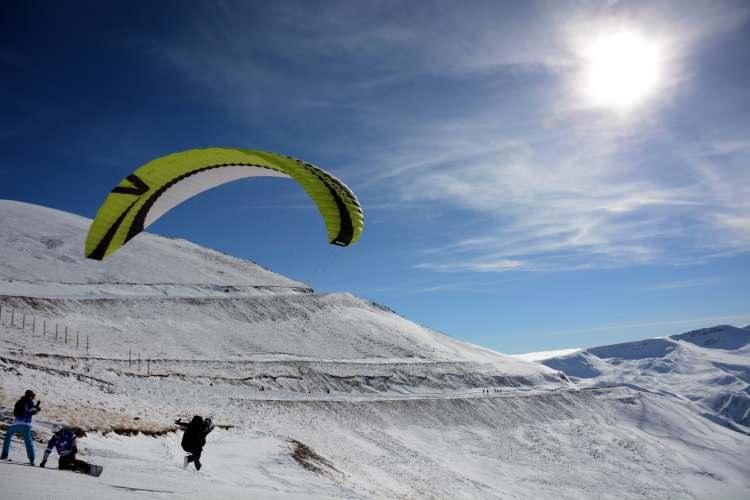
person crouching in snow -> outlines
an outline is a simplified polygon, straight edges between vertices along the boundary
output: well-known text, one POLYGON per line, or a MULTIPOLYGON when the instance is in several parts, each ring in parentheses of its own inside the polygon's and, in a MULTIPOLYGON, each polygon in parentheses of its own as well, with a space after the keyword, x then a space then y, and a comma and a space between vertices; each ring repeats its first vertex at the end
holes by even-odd
POLYGON ((183 422, 179 419, 174 422, 185 430, 181 444, 183 449, 188 453, 184 460, 183 468, 186 468, 189 463, 193 462, 195 466, 196 470, 200 470, 202 466, 200 459, 201 454, 206 442, 206 436, 213 430, 214 426, 212 419, 208 418, 204 419, 196 414, 189 423, 183 422))
POLYGON ((53 429, 54 433, 48 443, 44 453, 43 459, 40 463, 40 467, 45 467, 49 456, 54 447, 59 455, 58 467, 62 470, 70 470, 76 472, 87 474, 92 474, 97 467, 76 458, 77 450, 76 433, 72 428, 60 425, 56 425, 53 429))
POLYGON ((15 421, 7 430, 2 449, 1 459, 7 459, 11 443, 11 439, 14 434, 21 434, 25 443, 29 463, 33 466, 35 461, 35 452, 32 437, 32 416, 41 411, 40 402, 34 402, 36 395, 32 390, 27 390, 22 398, 15 403, 14 410, 15 421))

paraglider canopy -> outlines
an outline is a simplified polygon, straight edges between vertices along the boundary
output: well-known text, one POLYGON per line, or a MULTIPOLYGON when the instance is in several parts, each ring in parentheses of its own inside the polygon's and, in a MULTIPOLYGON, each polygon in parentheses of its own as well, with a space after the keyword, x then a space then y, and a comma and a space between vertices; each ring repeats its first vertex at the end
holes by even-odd
POLYGON ((325 222, 329 243, 345 247, 357 241, 363 231, 364 219, 362 208, 352 191, 339 180, 327 172, 306 162, 288 156, 260 151, 226 148, 207 148, 183 151, 155 159, 140 167, 124 179, 110 192, 91 225, 86 239, 85 254, 88 258, 101 260, 115 252, 165 213, 190 197, 222 184, 243 178, 262 176, 290 178, 300 184, 318 208, 325 222))

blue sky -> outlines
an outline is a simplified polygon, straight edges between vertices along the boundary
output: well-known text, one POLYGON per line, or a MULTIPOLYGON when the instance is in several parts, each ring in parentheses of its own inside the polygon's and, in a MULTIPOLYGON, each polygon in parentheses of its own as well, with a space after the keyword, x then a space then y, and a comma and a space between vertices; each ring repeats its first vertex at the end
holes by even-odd
POLYGON ((462 339, 509 353, 606 344, 724 323, 744 326, 750 322, 750 52, 750 8, 746 2, 627 2, 590 0, 537 2, 182 2, 3 2, 0 6, 0 197, 41 204, 92 217, 110 189, 135 168, 157 156, 195 147, 228 146, 283 152, 321 166, 346 182, 359 197, 366 214, 366 230, 357 245, 344 249, 327 245, 322 221, 300 187, 282 179, 258 179, 231 183, 191 199, 156 222, 150 231, 182 238, 251 260, 324 291, 347 291, 387 305, 411 319, 462 339), (625 108, 608 105, 586 83, 594 41, 618 32, 636 33, 658 53, 658 79, 638 102, 625 108))

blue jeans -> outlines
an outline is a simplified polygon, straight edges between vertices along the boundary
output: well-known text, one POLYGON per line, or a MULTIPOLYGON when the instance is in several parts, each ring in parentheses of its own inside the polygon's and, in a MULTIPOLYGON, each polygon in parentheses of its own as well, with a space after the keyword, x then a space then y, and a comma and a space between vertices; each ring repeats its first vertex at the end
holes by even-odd
POLYGON ((2 451, 2 456, 7 458, 11 443, 11 439, 14 434, 21 434, 24 440, 29 461, 34 463, 35 459, 35 451, 31 431, 31 425, 15 424, 10 426, 7 430, 4 441, 2 451))

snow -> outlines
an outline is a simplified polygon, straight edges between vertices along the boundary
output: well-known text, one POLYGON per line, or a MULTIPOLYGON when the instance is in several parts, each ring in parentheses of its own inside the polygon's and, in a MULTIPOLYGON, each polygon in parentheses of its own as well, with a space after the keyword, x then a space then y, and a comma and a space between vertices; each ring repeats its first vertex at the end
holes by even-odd
POLYGON ((692 331, 682 334, 673 336, 672 339, 687 341, 699 346, 715 349, 732 350, 739 350, 750 344, 750 330, 737 328, 727 325, 721 325, 712 328, 708 328, 692 331))
POLYGON ((266 291, 310 290, 309 286, 264 269, 252 263, 201 247, 184 240, 166 238, 147 233, 139 235, 113 257, 101 262, 84 258, 83 250, 90 219, 36 205, 0 199, 0 236, 3 264, 0 268, 0 292, 7 295, 83 297, 121 295, 156 296, 203 296, 200 292, 222 295, 227 287, 227 295, 253 295, 255 290, 266 291))
POLYGON ((543 360, 543 364, 557 370, 561 370, 584 386, 629 385, 667 394, 695 403, 697 412, 713 421, 743 433, 750 434, 750 334, 747 330, 726 325, 722 325, 665 337, 585 349, 579 352, 543 360))
MULTIPOLYGON (((142 233, 111 258, 101 262, 83 258, 82 246, 89 223, 87 219, 38 206, 0 200, 0 243, 4 258, 0 273, 0 307, 6 309, 2 317, 7 325, 10 310, 33 317, 40 328, 53 323, 88 336, 92 352, 101 357, 122 358, 132 351, 148 359, 257 359, 257 355, 274 355, 284 359, 346 360, 379 359, 401 360, 410 365, 414 360, 471 362, 502 366, 502 374, 547 381, 556 379, 552 371, 459 341, 416 324, 377 304, 346 294, 313 294, 311 288, 245 261, 185 242, 142 233)), ((72 352, 66 347, 55 347, 55 352, 72 352)), ((42 338, 39 346, 46 346, 47 338, 42 338)))
POLYGON ((566 356, 577 352, 581 350, 580 348, 572 348, 568 349, 554 350, 510 355, 515 358, 520 359, 527 361, 540 361, 551 358, 555 357, 566 356))
POLYGON ((49 498, 60 499, 103 498, 122 499, 145 498, 184 498, 219 499, 236 498, 239 492, 250 488, 258 498, 281 499, 319 499, 352 497, 347 492, 317 475, 308 473, 300 468, 289 455, 290 443, 261 433, 243 433, 218 429, 211 434, 210 444, 202 458, 206 465, 199 473, 192 468, 185 470, 181 467, 184 454, 179 445, 179 437, 175 432, 161 439, 142 435, 127 437, 115 435, 92 434, 81 440, 87 460, 104 466, 105 471, 99 479, 57 470, 57 457, 52 454, 45 470, 24 466, 23 455, 16 454, 18 462, 0 462, 4 498, 49 498), (7 475, 13 476, 13 481, 5 481, 7 475), (215 461, 221 456, 220 465, 215 461))
POLYGON ((46 470, 24 466, 23 444, 14 441, 10 462, 0 462, 1 498, 111 499, 160 498, 537 498, 541 499, 624 498, 684 499, 691 498, 746 499, 750 494, 750 438, 741 432, 746 414, 748 347, 720 332, 570 352, 543 361, 555 368, 471 345, 413 323, 384 307, 346 293, 317 294, 307 285, 246 262, 183 241, 142 234, 105 263, 84 260, 81 254, 88 221, 78 216, 18 202, 0 201, 0 429, 9 422, 12 403, 31 386, 42 400, 42 411, 34 420, 38 451, 56 421, 85 428, 88 436, 80 439, 81 458, 105 467, 99 479, 56 470, 54 457, 46 470), (196 414, 212 415, 220 427, 208 436, 201 472, 182 468, 181 436, 172 421, 196 414), (309 451, 308 462, 298 461, 298 445, 309 451), (574 385, 558 369, 581 379, 574 385))
MULTIPOLYGON (((592 391, 570 391, 529 394, 497 394, 459 399, 403 399, 374 402, 352 401, 244 401, 234 411, 245 419, 243 427, 210 434, 201 471, 182 470, 178 433, 161 437, 104 435, 92 433, 81 441, 85 458, 106 468, 100 479, 74 475, 66 483, 70 497, 57 492, 53 498, 101 498, 109 494, 138 499, 151 493, 113 487, 159 490, 173 493, 152 493, 152 497, 247 498, 424 498, 707 498, 746 499, 750 482, 748 478, 747 438, 705 420, 673 398, 655 397, 626 389, 592 391), (334 468, 318 475, 300 467, 290 458, 289 438, 301 441, 331 462, 334 468)), ((43 498, 57 486, 43 481, 45 472, 23 467, 23 475, 0 462, 0 475, 10 497, 43 498)), ((14 446, 13 458, 23 460, 21 446, 14 446)))

